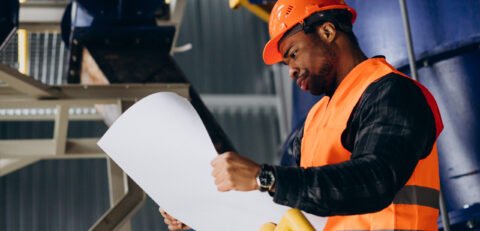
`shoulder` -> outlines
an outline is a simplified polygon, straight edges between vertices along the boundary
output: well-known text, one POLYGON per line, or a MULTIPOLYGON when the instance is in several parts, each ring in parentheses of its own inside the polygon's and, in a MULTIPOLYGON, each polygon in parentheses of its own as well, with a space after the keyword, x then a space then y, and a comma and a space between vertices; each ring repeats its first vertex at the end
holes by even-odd
POLYGON ((409 78, 395 73, 390 73, 374 82, 367 87, 357 104, 356 111, 356 115, 360 120, 364 119, 367 115, 372 115, 372 113, 378 116, 382 115, 388 120, 394 117, 399 117, 426 120, 433 120, 433 114, 427 99, 422 90, 420 84, 409 78))
POLYGON ((396 73, 390 73, 385 76, 381 78, 369 85, 362 96, 362 98, 373 96, 378 99, 386 97, 390 99, 396 99, 404 101, 405 100, 426 101, 424 96, 421 90, 415 81, 411 79, 396 73))

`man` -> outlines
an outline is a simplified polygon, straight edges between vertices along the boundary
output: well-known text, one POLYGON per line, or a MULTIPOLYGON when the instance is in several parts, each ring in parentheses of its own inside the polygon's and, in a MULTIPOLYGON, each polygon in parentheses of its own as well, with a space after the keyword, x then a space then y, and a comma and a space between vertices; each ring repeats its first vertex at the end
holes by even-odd
POLYGON ((435 142, 443 127, 437 106, 431 94, 421 85, 396 70, 381 57, 366 58, 359 46, 351 29, 356 17, 356 11, 340 0, 278 0, 272 11, 269 24, 271 39, 266 45, 263 56, 265 63, 272 64, 282 61, 290 67, 290 75, 300 88, 315 95, 326 94, 309 112, 305 122, 303 132, 299 133, 297 150, 299 167, 288 167, 260 165, 234 152, 228 152, 220 155, 212 161, 214 181, 219 191, 248 191, 255 190, 268 191, 276 203, 300 209, 306 212, 322 216, 329 216, 325 230, 437 230, 439 182, 437 153, 435 142))

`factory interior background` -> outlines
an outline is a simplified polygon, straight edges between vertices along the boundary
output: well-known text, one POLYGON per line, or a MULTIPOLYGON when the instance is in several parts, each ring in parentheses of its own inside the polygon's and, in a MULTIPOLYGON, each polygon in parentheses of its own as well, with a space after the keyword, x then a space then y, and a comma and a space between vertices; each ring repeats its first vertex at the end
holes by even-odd
MULTIPOLYGON (((123 197, 122 187, 131 184, 111 177, 119 174, 119 170, 94 144, 107 130, 112 118, 107 112, 112 108, 97 106, 121 102, 119 108, 168 85, 187 93, 201 113, 212 139, 218 139, 225 149, 233 147, 239 152, 260 163, 280 163, 284 151, 283 144, 292 130, 302 122, 309 108, 320 99, 303 92, 288 78, 288 67, 280 64, 267 67, 262 60, 263 45, 269 40, 266 16, 275 0, 141 0, 106 1, 82 0, 0 0, 0 230, 13 231, 48 230, 88 230, 123 197), (57 95, 58 91, 81 101, 78 105, 70 104, 57 95), (26 76, 42 83, 17 81, 26 76), (99 80, 95 68, 103 70, 99 80), (26 104, 15 103, 18 99, 25 100, 26 104)), ((412 63, 409 59, 407 34, 410 34, 417 79, 432 92, 439 104, 445 128, 438 141, 442 195, 451 230, 480 230, 480 121, 480 25, 480 1, 422 0, 346 0, 357 11, 358 17, 354 29, 361 47, 369 57, 382 54, 400 71, 411 74, 412 63), (407 11, 402 11, 401 1, 405 3, 407 11), (405 15, 409 20, 409 27, 405 27, 405 15)), ((120 230, 167 230, 156 204, 147 196, 120 230)), ((443 227, 441 217, 438 224, 443 227)))

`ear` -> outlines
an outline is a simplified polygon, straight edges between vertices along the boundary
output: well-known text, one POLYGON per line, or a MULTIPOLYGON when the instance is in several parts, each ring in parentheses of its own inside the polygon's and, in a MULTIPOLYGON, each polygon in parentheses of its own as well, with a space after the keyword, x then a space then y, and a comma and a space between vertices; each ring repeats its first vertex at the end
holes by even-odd
POLYGON ((330 43, 334 41, 336 37, 336 29, 333 23, 329 22, 325 22, 325 23, 318 27, 317 28, 317 33, 321 39, 325 42, 330 43))

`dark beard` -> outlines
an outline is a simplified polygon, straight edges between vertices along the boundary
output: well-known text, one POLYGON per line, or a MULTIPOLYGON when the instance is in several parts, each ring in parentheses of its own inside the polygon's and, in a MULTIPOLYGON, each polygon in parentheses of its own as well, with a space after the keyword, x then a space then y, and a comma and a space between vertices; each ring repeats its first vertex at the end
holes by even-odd
POLYGON ((325 61, 318 73, 310 76, 309 84, 310 88, 309 90, 312 95, 320 95, 325 94, 329 96, 333 95, 336 88, 336 85, 334 75, 334 60, 335 54, 328 48, 324 49, 330 52, 325 52, 326 56, 325 61))

